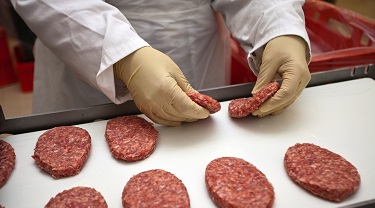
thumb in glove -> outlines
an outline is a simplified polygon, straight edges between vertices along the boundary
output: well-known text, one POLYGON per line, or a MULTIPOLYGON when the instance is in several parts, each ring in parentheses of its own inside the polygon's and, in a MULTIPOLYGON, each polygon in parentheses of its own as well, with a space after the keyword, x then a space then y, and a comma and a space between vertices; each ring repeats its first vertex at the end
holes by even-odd
POLYGON ((282 79, 282 83, 280 88, 273 97, 272 97, 260 106, 258 110, 254 111, 252 115, 262 117, 270 114, 275 115, 280 113, 297 99, 310 80, 311 76, 308 67, 308 62, 306 59, 306 52, 307 44, 300 36, 281 36, 273 39, 267 43, 263 52, 262 61, 259 74, 255 85, 253 89, 252 94, 257 92, 272 81, 275 77, 275 75, 280 75, 282 79))

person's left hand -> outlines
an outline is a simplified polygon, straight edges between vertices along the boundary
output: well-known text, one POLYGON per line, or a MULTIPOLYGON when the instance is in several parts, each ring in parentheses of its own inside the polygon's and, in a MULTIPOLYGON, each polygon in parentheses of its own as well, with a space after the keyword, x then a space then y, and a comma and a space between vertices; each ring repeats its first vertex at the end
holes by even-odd
POLYGON ((280 113, 297 99, 310 80, 311 76, 308 67, 306 57, 306 50, 307 44, 301 37, 295 36, 281 36, 273 39, 268 42, 265 47, 262 58, 262 62, 257 80, 252 92, 254 94, 272 81, 277 73, 282 77, 282 84, 280 88, 273 97, 272 97, 260 106, 258 110, 254 111, 252 115, 262 117, 270 114, 275 115, 280 113))

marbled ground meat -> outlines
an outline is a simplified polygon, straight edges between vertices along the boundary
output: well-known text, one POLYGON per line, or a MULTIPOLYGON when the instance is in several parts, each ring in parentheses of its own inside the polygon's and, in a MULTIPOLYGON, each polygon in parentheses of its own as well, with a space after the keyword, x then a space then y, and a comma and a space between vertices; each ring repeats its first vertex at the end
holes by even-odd
POLYGON ((14 148, 7 142, 3 140, 0 140, 0 187, 2 187, 6 182, 10 176, 11 173, 15 165, 16 157, 14 150, 14 148))
POLYGON ((218 101, 207 95, 199 93, 200 92, 186 92, 190 99, 199 105, 208 110, 210 114, 216 113, 216 112, 220 111, 221 107, 220 103, 218 101))
POLYGON ((329 200, 338 202, 344 200, 355 192, 358 188, 360 184, 360 176, 355 167, 349 162, 341 156, 317 145, 306 143, 301 144, 297 143, 286 151, 284 159, 284 164, 287 172, 291 179, 305 189, 316 195, 329 200))
POLYGON ((143 118, 138 116, 124 116, 115 118, 108 121, 106 127, 105 137, 109 146, 111 154, 116 158, 124 160, 130 162, 142 160, 150 156, 155 149, 158 136, 158 131, 154 128, 153 124, 147 121, 143 118))
POLYGON ((245 117, 249 115, 259 108, 263 103, 274 95, 280 87, 280 83, 279 85, 276 81, 270 83, 263 88, 259 91, 255 93, 254 93, 253 97, 247 98, 241 98, 235 99, 230 102, 228 106, 228 111, 230 116, 236 118, 240 118, 245 117))
POLYGON ((230 157, 224 157, 215 159, 208 164, 206 168, 205 175, 206 187, 212 199, 219 207, 226 208, 234 208, 232 207, 241 208, 247 207, 262 208, 267 208, 272 207, 275 197, 274 190, 272 185, 263 173, 250 163, 240 158, 230 157))
POLYGON ((66 208, 70 207, 79 208, 106 208, 108 207, 107 203, 101 193, 97 191, 93 188, 86 187, 82 187, 78 186, 80 187, 75 187, 68 190, 64 190, 63 192, 58 193, 55 197, 51 198, 47 204, 46 203, 45 208, 66 208))
POLYGON ((122 197, 122 203, 124 208, 137 208, 141 207, 148 208, 170 207, 177 208, 186 208, 190 207, 190 201, 188 193, 186 188, 182 181, 173 174, 164 170, 159 169, 155 169, 136 174, 128 181, 123 190, 122 197))
POLYGON ((46 131, 39 137, 32 157, 40 168, 48 172, 56 179, 67 176, 72 176, 78 174, 81 170, 88 157, 91 147, 91 138, 88 132, 81 128, 73 126, 59 126, 46 131))

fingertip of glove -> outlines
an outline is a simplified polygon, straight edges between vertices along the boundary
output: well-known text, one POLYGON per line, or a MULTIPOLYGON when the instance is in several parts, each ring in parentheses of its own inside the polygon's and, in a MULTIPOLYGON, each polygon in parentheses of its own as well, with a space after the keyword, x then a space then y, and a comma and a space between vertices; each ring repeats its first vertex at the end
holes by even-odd
POLYGON ((207 118, 210 114, 210 112, 205 108, 201 106, 193 101, 189 99, 191 106, 190 104, 189 110, 186 110, 186 115, 187 115, 193 119, 203 119, 207 118))
POLYGON ((162 122, 157 122, 160 124, 166 126, 174 127, 179 126, 183 123, 182 122, 172 121, 164 121, 162 122))
POLYGON ((285 109, 286 108, 282 108, 278 110, 264 112, 259 110, 259 109, 253 112, 252 115, 258 117, 264 117, 268 115, 276 116, 277 115, 281 114, 285 109))
POLYGON ((189 123, 197 121, 199 119, 188 119, 184 122, 188 122, 189 123))
POLYGON ((202 107, 201 108, 199 115, 199 119, 204 119, 209 117, 210 113, 208 110, 202 107))
POLYGON ((263 117, 267 115, 268 114, 263 113, 258 110, 255 111, 251 114, 256 117, 263 117))
POLYGON ((157 116, 156 115, 151 113, 152 114, 145 114, 147 117, 151 119, 154 123, 166 126, 172 126, 170 127, 177 126, 178 126, 182 124, 182 122, 180 121, 175 121, 167 120, 157 116))

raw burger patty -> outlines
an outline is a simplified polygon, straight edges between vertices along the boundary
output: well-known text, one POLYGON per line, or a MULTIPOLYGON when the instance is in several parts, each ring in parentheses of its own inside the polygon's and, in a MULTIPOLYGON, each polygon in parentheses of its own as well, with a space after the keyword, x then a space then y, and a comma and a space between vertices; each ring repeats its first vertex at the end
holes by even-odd
POLYGON ((205 176, 206 186, 210 195, 215 203, 222 208, 230 208, 234 207, 238 208, 247 207, 260 207, 258 208, 272 207, 275 196, 273 187, 264 174, 254 166, 248 162, 242 159, 233 157, 224 157, 213 160, 206 166, 205 176))
POLYGON ((101 193, 92 188, 86 187, 75 187, 68 190, 64 190, 63 192, 59 193, 54 197, 50 199, 48 203, 45 206, 45 208, 68 207, 72 207, 99 208, 107 208, 108 206, 104 198, 101 194, 101 193))
POLYGON ((156 169, 139 173, 131 178, 127 183, 124 188, 122 195, 122 203, 124 208, 128 208, 145 207, 149 208, 156 207, 154 208, 165 207, 173 207, 186 208, 190 207, 190 201, 188 193, 186 188, 180 179, 171 173, 160 169, 156 169))
POLYGON ((297 143, 295 146, 289 147, 285 154, 284 163, 287 172, 291 179, 305 189, 316 195, 332 201, 338 202, 344 200, 355 192, 358 188, 360 184, 360 176, 355 167, 349 162, 341 156, 328 150, 313 144, 304 143, 302 144, 297 143))
POLYGON ((186 92, 186 93, 189 97, 192 100, 199 105, 208 110, 210 114, 216 113, 216 112, 220 111, 221 107, 220 103, 218 101, 207 95, 202 94, 198 92, 186 92))
POLYGON ((151 155, 155 148, 158 136, 158 131, 154 128, 153 124, 145 120, 144 118, 136 116, 123 116, 112 119, 107 122, 105 136, 110 149, 111 154, 116 158, 124 160, 130 162, 142 160, 146 158, 151 155))
POLYGON ((0 187, 2 187, 5 183, 9 177, 15 165, 16 156, 14 150, 14 148, 7 142, 3 140, 0 140, 0 187))
POLYGON ((272 82, 256 93, 254 93, 253 97, 249 98, 241 98, 233 100, 229 103, 228 110, 231 117, 239 118, 246 117, 259 108, 259 106, 263 104, 266 100, 272 97, 277 91, 280 87, 280 83, 279 85, 276 81, 272 82))
POLYGON ((73 126, 59 126, 46 131, 38 139, 33 156, 32 157, 40 168, 48 172, 56 179, 66 176, 72 176, 78 174, 81 170, 88 157, 91 146, 91 138, 88 132, 81 128, 73 126))

